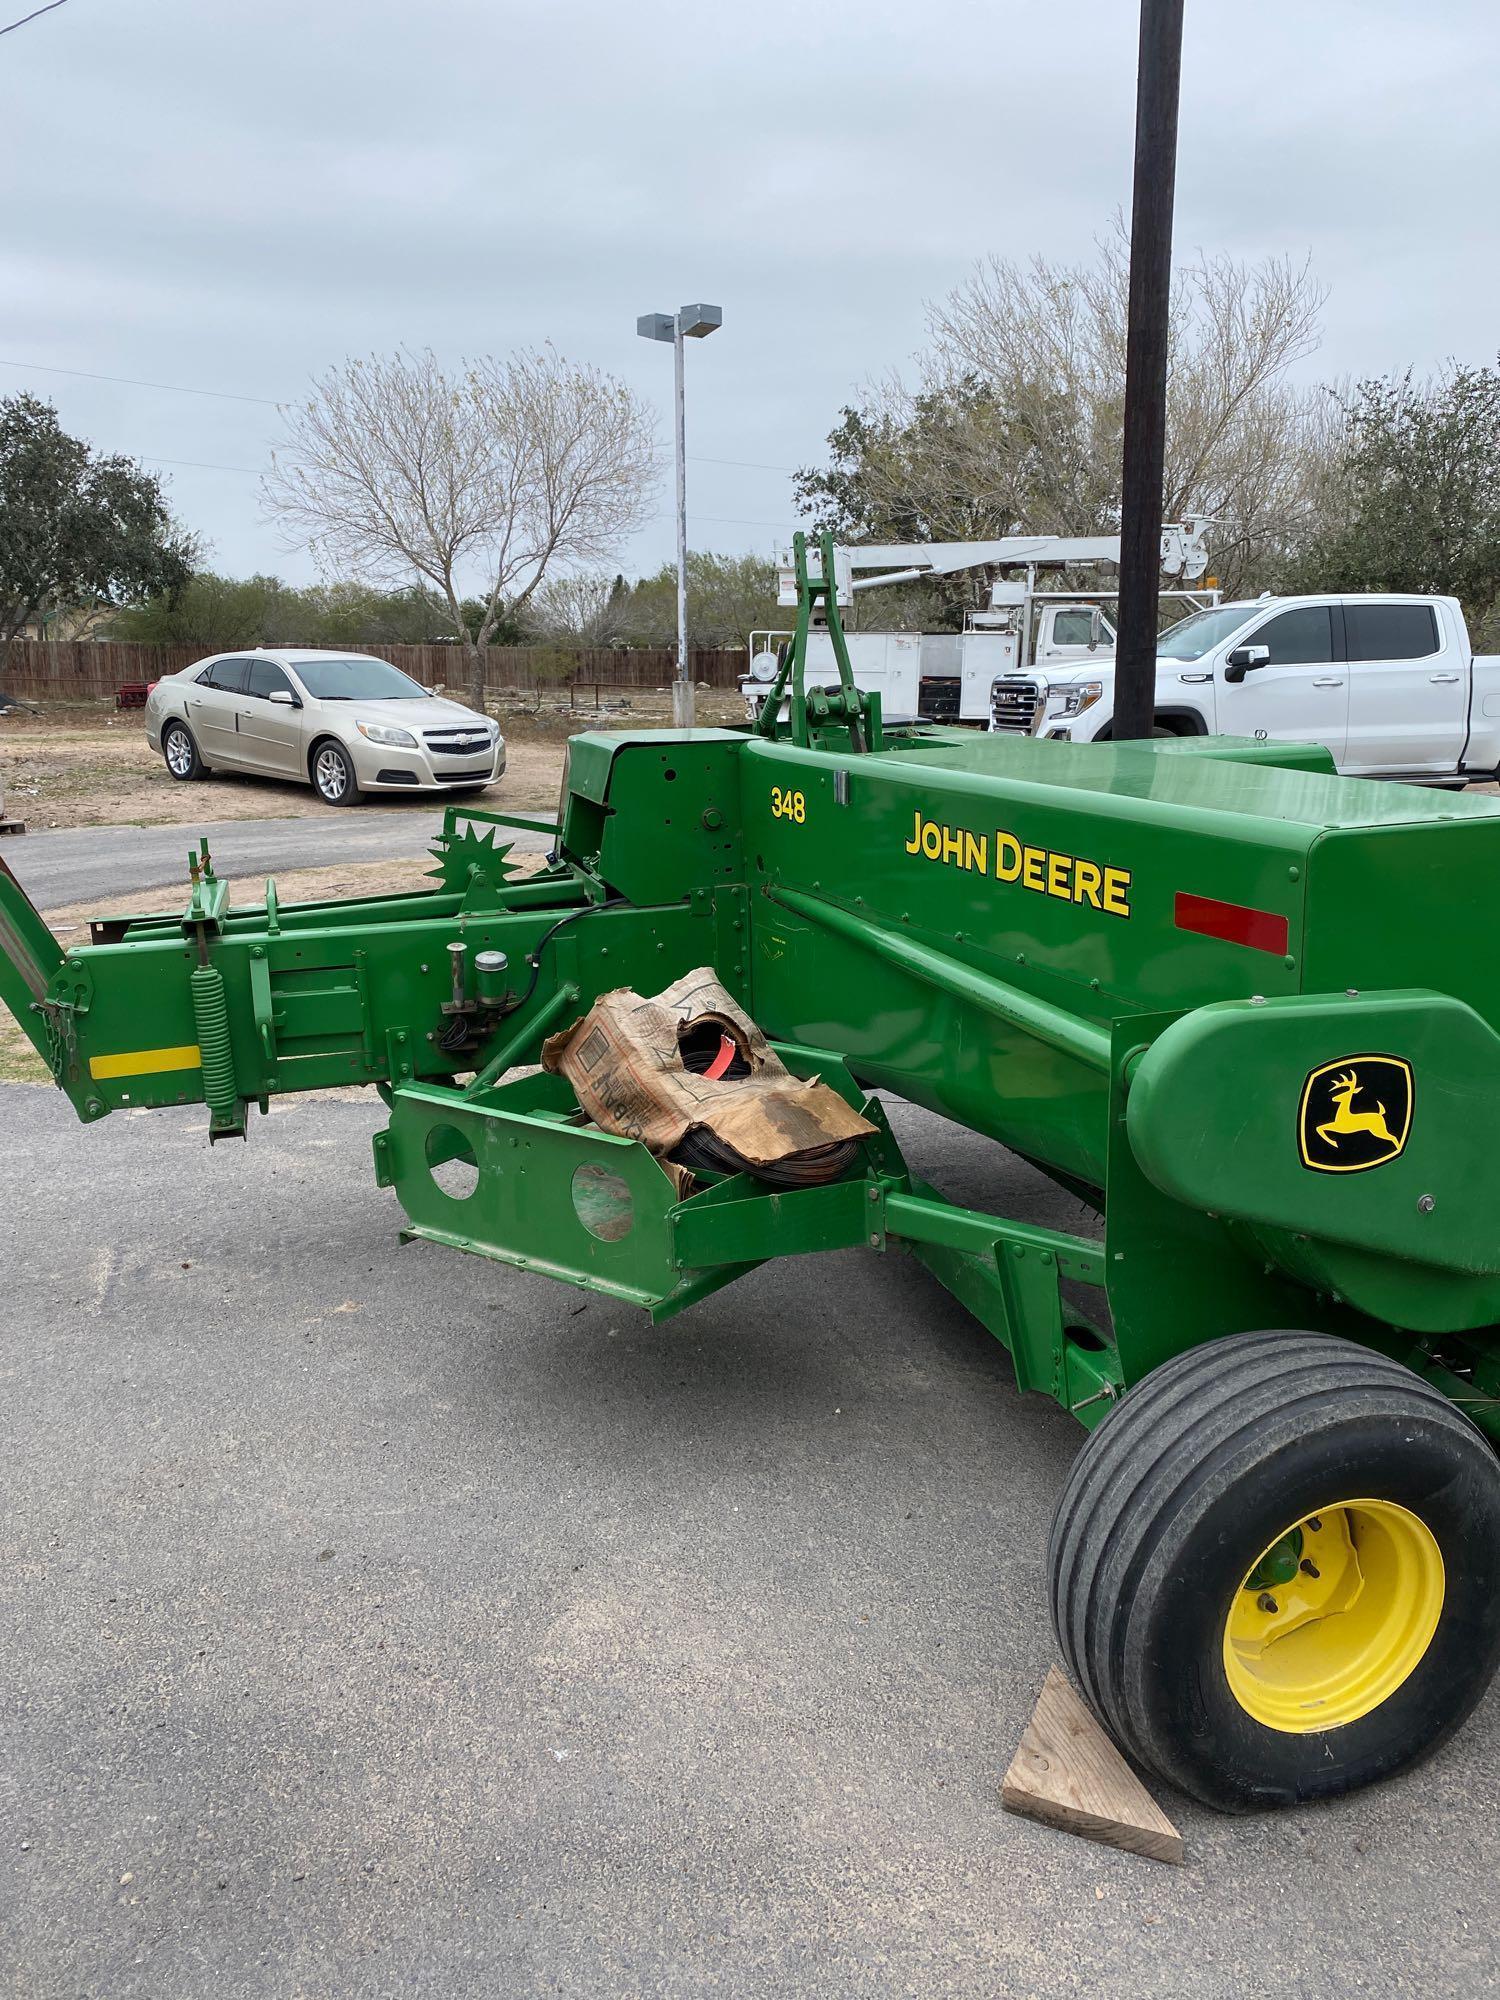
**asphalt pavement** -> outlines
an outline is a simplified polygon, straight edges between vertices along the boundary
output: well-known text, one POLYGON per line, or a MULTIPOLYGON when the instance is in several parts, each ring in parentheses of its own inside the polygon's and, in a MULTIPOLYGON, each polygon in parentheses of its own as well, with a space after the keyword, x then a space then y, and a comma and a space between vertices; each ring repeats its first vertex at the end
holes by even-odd
MULTIPOLYGON (((365 807, 339 816, 213 822, 160 826, 111 826, 32 833, 6 841, 0 852, 36 904, 54 908, 86 900, 166 888, 186 889, 187 856, 206 835, 218 873, 251 884, 267 875, 297 868, 421 858, 429 851, 442 823, 442 813, 365 807)), ((544 851, 549 843, 545 835, 518 832, 512 837, 519 852, 544 851)))
MULTIPOLYGON (((1003 1351, 910 1259, 848 1252, 766 1266, 663 1327, 593 1295, 423 1243, 400 1249, 395 1200, 372 1186, 373 1101, 292 1100, 210 1153, 203 1111, 121 1114, 85 1131, 50 1089, 0 1086, 0 1266, 5 1282, 0 1448, 0 1964, 15 1995, 239 2000, 239 1996, 865 1996, 1475 1994, 1494 1991, 1500 1830, 1500 1695, 1425 1769, 1322 1809, 1228 1821, 1167 1795, 1189 1849, 1181 1871, 1111 1852, 1002 1814, 996 1788, 1052 1657, 1041 1565, 1048 1514, 1080 1434, 1049 1402, 1017 1396, 1003 1351)), ((960 1200, 1076 1226, 1076 1206, 992 1145, 899 1104, 891 1111, 915 1167, 960 1200)))

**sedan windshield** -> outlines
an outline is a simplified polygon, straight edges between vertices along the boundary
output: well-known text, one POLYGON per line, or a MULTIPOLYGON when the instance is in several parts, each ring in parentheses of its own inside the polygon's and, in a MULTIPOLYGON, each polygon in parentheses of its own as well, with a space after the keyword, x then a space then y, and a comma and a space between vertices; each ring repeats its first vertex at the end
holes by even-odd
POLYGON ((1257 607, 1253 604, 1240 603, 1220 606, 1193 614, 1170 627, 1159 636, 1157 650, 1160 657, 1191 661, 1198 660, 1248 620, 1257 607))
POLYGON ((319 700, 339 701, 431 698, 428 690, 389 663, 370 657, 349 657, 293 661, 294 669, 310 695, 319 700))

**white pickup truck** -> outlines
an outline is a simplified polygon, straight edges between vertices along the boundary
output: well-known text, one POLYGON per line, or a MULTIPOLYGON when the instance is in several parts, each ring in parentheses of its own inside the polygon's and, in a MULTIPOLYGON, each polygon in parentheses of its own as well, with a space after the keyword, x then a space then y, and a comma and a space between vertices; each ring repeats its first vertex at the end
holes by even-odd
MULTIPOLYGON (((1187 617, 1161 634, 1157 658, 1156 725, 1157 734, 1219 734, 1326 744, 1342 773, 1453 783, 1494 775, 1500 762, 1500 657, 1473 656, 1459 603, 1454 598, 1384 594, 1281 597, 1226 603, 1187 617)), ((1075 741, 1108 740, 1113 718, 1114 660, 1103 651, 1097 659, 1058 670, 1000 674, 992 685, 991 728, 1075 741)))

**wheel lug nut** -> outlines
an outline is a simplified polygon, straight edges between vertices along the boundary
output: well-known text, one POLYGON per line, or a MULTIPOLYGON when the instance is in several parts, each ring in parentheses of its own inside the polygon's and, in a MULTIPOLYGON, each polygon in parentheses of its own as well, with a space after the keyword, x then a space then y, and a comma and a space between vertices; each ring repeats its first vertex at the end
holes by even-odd
POLYGON ((1320 1517, 1309 1517, 1306 1525, 1311 1532, 1316 1532, 1320 1531, 1322 1525, 1320 1517))
POLYGON ((1320 1577, 1320 1572, 1317 1566, 1309 1559, 1303 1559, 1299 1566, 1302 1573, 1313 1579, 1320 1577))
POLYGON ((1258 1608, 1264 1613, 1275 1614, 1278 1608, 1275 1598, 1269 1593, 1263 1592, 1258 1596, 1257 1601, 1258 1608))

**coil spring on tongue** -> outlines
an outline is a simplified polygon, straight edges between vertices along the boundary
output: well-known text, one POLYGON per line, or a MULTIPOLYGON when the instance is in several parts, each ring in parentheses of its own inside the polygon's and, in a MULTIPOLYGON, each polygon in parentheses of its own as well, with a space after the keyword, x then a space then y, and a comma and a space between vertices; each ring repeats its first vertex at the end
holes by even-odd
POLYGON ((244 1131, 235 1079, 226 997, 222 976, 214 966, 199 966, 190 977, 190 991, 201 1057, 204 1099, 211 1112, 211 1136, 244 1131))

